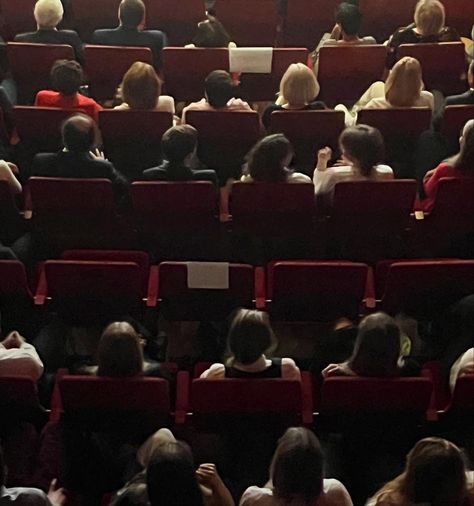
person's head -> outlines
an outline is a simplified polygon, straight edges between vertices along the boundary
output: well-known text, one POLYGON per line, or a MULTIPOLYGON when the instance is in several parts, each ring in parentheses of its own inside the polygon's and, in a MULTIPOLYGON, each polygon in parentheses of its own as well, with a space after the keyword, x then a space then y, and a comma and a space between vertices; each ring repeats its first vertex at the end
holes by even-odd
POLYGON ((343 2, 338 6, 336 10, 335 19, 336 23, 340 26, 343 33, 348 36, 358 36, 362 20, 362 16, 358 6, 347 2, 343 2))
POLYGON ((209 48, 216 47, 227 47, 231 40, 230 36, 220 21, 216 18, 211 16, 207 19, 198 23, 196 32, 192 42, 197 47, 209 48))
POLYGON ((293 149, 288 139, 282 134, 273 134, 265 137, 256 143, 247 155, 246 159, 247 163, 246 171, 248 172, 254 181, 263 182, 285 182, 287 177, 286 167, 290 164, 293 156, 293 149))
POLYGON ((470 119, 465 125, 462 131, 460 139, 460 152, 456 159, 454 166, 458 169, 463 171, 467 171, 474 172, 474 119, 470 119))
POLYGON ((97 126, 92 118, 84 114, 79 113, 73 115, 64 121, 61 128, 63 144, 66 149, 71 152, 88 152, 92 150, 96 147, 98 141, 99 135, 97 126))
POLYGON ((236 86, 229 73, 223 70, 214 70, 205 78, 205 93, 207 100, 212 107, 219 108, 225 107, 229 100, 235 96, 236 86))
POLYGON ((131 109, 143 109, 148 110, 155 109, 158 98, 161 93, 161 83, 153 67, 146 63, 136 61, 124 75, 122 83, 122 99, 128 104, 131 109))
POLYGON ((367 125, 359 124, 345 129, 340 136, 339 140, 339 144, 342 156, 346 160, 351 164, 358 168, 364 177, 370 177, 373 173, 375 166, 383 160, 384 156, 384 140, 379 130, 373 127, 367 125))
POLYGON ((51 83, 53 88, 63 95, 70 96, 78 92, 83 80, 83 71, 81 65, 77 62, 73 60, 66 60, 57 60, 53 65, 50 74, 51 83))
POLYGON ((426 504, 433 506, 461 506, 467 498, 466 481, 466 468, 463 456, 459 448, 447 440, 435 437, 429 437, 419 441, 408 454, 406 464, 405 471, 397 478, 383 487, 376 497, 381 500, 393 494, 405 499, 407 503, 426 504))
POLYGON ((179 164, 184 163, 192 157, 196 151, 197 145, 197 137, 198 133, 196 129, 190 125, 180 125, 169 128, 163 135, 161 143, 162 152, 165 159, 169 161, 172 164, 179 164))
POLYGON ((317 437, 308 429, 300 427, 288 429, 279 441, 277 448, 274 454, 270 469, 270 476, 273 486, 274 496, 284 502, 298 501, 306 505, 312 505, 321 494, 323 485, 324 467, 323 453, 317 437))
POLYGON ((146 10, 144 2, 141 0, 122 0, 119 5, 118 15, 121 26, 128 28, 136 28, 144 22, 145 18, 146 10))
POLYGON ((358 375, 367 376, 384 377, 397 375, 399 369, 398 362, 400 355, 400 330, 393 318, 383 312, 378 312, 364 318, 360 323, 353 353, 348 362, 349 367, 358 375))
POLYGON ((147 469, 146 474, 147 487, 150 504, 152 506, 203 506, 203 501, 202 494, 197 481, 193 464, 193 458, 188 446, 181 442, 170 442, 161 447, 158 455, 152 460, 147 469))
POLYGON ((390 72, 385 84, 385 98, 392 107, 412 107, 419 98, 424 87, 422 76, 422 69, 418 60, 407 56, 399 60, 394 66, 390 72))
POLYGON ((256 362, 272 345, 274 341, 274 335, 270 325, 269 319, 267 314, 260 311, 245 309, 239 309, 235 314, 232 320, 227 339, 229 351, 231 355, 231 360, 246 365, 256 362))
POLYGON ((98 345, 98 376, 121 377, 131 377, 139 375, 143 372, 143 353, 141 339, 135 330, 129 323, 123 321, 121 322, 114 322, 108 325, 103 332, 98 345))
POLYGON ((319 85, 314 74, 308 66, 302 63, 294 63, 289 65, 280 82, 279 98, 278 102, 283 104, 298 105, 305 105, 315 100, 319 93, 320 89, 319 85))
POLYGON ((62 4, 60 0, 38 0, 35 5, 34 10, 34 15, 38 28, 43 29, 51 29, 55 28, 61 22, 64 12, 62 4))
POLYGON ((445 25, 445 10, 443 4, 437 0, 420 0, 415 7, 414 19, 416 27, 420 34, 424 36, 435 35, 439 34, 445 25))

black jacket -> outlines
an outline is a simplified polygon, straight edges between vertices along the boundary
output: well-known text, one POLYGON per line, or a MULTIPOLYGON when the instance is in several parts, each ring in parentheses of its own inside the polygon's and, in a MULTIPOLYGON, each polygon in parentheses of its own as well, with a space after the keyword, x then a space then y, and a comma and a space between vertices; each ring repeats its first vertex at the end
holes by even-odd
POLYGON ((72 46, 77 60, 82 63, 83 61, 83 44, 77 33, 72 30, 39 29, 38 31, 19 34, 15 36, 15 42, 49 44, 63 44, 72 46))

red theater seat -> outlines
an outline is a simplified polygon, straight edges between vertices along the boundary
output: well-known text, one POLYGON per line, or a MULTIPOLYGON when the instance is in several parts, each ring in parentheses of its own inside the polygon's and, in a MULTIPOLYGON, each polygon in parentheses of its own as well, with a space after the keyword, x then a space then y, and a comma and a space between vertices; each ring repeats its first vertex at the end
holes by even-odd
POLYGON ((16 34, 33 31, 36 31, 36 23, 33 15, 34 7, 36 0, 3 0, 0 2, 1 34, 7 40, 12 40, 16 34))
POLYGON ((448 140, 450 145, 456 150, 459 148, 459 138, 462 130, 466 122, 474 117, 474 105, 452 105, 445 108, 440 131, 448 140))

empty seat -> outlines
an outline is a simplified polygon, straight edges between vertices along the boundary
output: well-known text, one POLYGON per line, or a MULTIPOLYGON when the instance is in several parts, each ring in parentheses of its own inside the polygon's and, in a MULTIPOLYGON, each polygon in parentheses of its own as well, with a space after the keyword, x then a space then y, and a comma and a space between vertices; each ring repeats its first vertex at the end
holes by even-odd
POLYGON ((403 261, 390 260, 379 262, 376 267, 375 274, 377 299, 379 300, 378 307, 392 315, 402 312, 421 318, 429 319, 438 315, 451 304, 465 296, 474 293, 474 260, 442 259, 444 260, 409 260, 403 261))
POLYGON ((74 59, 74 52, 72 47, 67 45, 41 44, 34 44, 9 42, 7 45, 7 53, 10 69, 18 88, 18 104, 26 104, 34 102, 37 91, 50 88, 50 73, 52 66, 57 59, 74 59))
POLYGON ((290 140, 295 152, 295 157, 292 163, 298 170, 311 175, 316 165, 318 149, 329 145, 335 153, 338 149, 338 140, 341 133, 345 129, 344 120, 344 114, 340 111, 327 111, 275 111, 271 114, 270 123, 270 131, 273 133, 282 133, 290 140))
POLYGON ((102 1, 99 8, 94 0, 72 0, 72 20, 74 29, 79 33, 79 35, 84 42, 89 42, 95 29, 114 28, 118 25, 118 18, 117 16, 120 0, 106 0, 102 1))
POLYGON ((0 16, 3 24, 1 31, 3 37, 7 40, 12 40, 16 34, 32 31, 36 30, 36 23, 33 14, 34 6, 37 0, 2 0, 0 4, 0 16))
POLYGON ((181 101, 188 102, 200 100, 204 95, 204 83, 205 79, 210 72, 214 70, 229 70, 229 58, 227 48, 195 48, 165 47, 162 52, 164 83, 166 93, 174 97, 175 101, 181 101))
POLYGON ((467 121, 474 117, 474 105, 452 105, 445 108, 442 120, 440 131, 447 139, 452 152, 456 152, 459 148, 459 138, 462 130, 467 121))
POLYGON ((108 46, 94 45, 86 45, 84 49, 84 68, 89 82, 90 90, 90 95, 97 100, 113 99, 118 86, 122 81, 124 75, 133 63, 139 61, 153 65, 153 57, 152 52, 149 48, 145 47, 108 46))
POLYGON ((321 92, 318 98, 324 101, 329 105, 344 102, 352 103, 358 100, 373 82, 381 80, 384 72, 387 50, 386 46, 380 45, 353 45, 345 47, 333 46, 323 46, 319 53, 319 59, 318 80, 321 86, 321 92))
POLYGON ((270 313, 275 320, 304 321, 329 321, 344 316, 351 318, 356 318, 360 312, 364 298, 368 297, 372 290, 370 282, 370 271, 366 264, 360 263, 333 261, 273 261, 267 267, 267 288, 266 297, 270 302, 270 313))
POLYGON ((443 3, 446 13, 446 25, 454 28, 459 32, 461 36, 471 37, 472 29, 472 21, 474 18, 474 4, 469 0, 444 0, 443 3))
POLYGON ((9 185, 7 181, 0 181, 0 241, 6 244, 11 244, 23 234, 26 230, 26 223, 21 214, 17 206, 14 195, 12 195, 9 185))
POLYGON ((397 49, 397 57, 401 58, 405 56, 410 56, 415 58, 420 62, 423 74, 423 79, 426 89, 431 90, 437 90, 441 92, 446 96, 464 92, 466 87, 465 79, 466 65, 465 48, 463 42, 444 42, 446 43, 422 44, 402 44, 397 49))
POLYGON ((145 169, 158 165, 161 158, 161 138, 165 131, 173 125, 173 118, 171 113, 159 111, 141 111, 130 110, 124 111, 104 110, 99 113, 99 124, 106 157, 114 164, 115 168, 131 180, 139 178, 145 169))

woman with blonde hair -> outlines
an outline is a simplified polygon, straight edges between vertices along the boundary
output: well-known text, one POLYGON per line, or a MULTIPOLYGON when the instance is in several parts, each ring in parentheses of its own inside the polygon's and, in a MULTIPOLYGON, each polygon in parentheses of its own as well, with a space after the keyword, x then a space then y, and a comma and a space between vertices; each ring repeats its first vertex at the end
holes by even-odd
POLYGON ((468 472, 460 449, 452 443, 442 438, 430 437, 419 441, 408 454, 406 464, 405 471, 395 479, 388 483, 369 500, 366 506, 414 506, 418 504, 424 504, 432 506, 472 506, 474 502, 474 486, 472 472, 468 472))
POLYGON ((268 107, 263 113, 262 122, 267 129, 270 125, 270 119, 272 112, 282 110, 310 110, 325 109, 326 105, 322 102, 316 100, 320 90, 319 84, 313 72, 304 63, 292 63, 288 68, 284 74, 280 82, 280 88, 276 102, 268 107))
POLYGON ((161 95, 161 82, 154 69, 151 65, 141 62, 135 62, 124 75, 120 90, 123 103, 114 108, 120 110, 154 110, 175 113, 174 101, 172 97, 165 95, 161 95))

